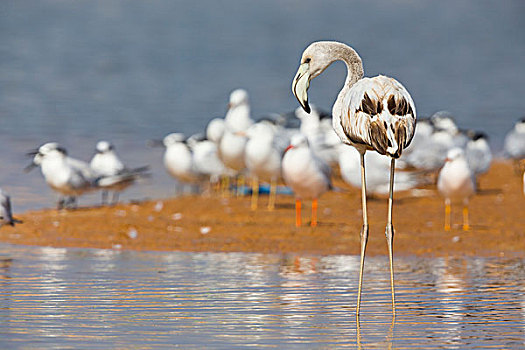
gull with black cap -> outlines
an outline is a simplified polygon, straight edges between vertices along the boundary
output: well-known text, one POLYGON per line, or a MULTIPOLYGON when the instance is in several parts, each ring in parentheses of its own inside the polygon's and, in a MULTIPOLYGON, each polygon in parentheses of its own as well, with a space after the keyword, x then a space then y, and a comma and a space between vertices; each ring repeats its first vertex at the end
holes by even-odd
POLYGON ((95 171, 97 175, 105 177, 114 176, 125 176, 129 178, 129 181, 125 181, 119 182, 102 190, 102 204, 106 203, 109 190, 113 192, 112 204, 118 203, 119 194, 138 180, 145 177, 150 176, 147 172, 149 168, 148 166, 144 166, 136 168, 127 168, 116 154, 114 145, 107 141, 99 141, 96 145, 96 152, 90 162, 91 168, 95 171))
POLYGON ((65 148, 55 142, 50 142, 41 146, 36 150, 30 152, 27 154, 33 156, 33 160, 31 164, 25 168, 26 173, 35 167, 39 166, 47 184, 56 192, 59 194, 58 209, 76 207, 76 198, 81 195, 99 189, 97 182, 99 179, 95 172, 91 168, 88 163, 69 157, 65 148))

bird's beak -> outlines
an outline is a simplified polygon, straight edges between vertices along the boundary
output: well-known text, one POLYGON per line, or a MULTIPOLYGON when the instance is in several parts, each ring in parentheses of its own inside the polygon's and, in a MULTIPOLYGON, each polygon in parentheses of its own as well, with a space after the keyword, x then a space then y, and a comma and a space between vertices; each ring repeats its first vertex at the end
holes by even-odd
POLYGON ((164 147, 164 144, 162 140, 148 140, 146 143, 147 146, 150 147, 164 147))
POLYGON ((293 145, 288 145, 290 146, 287 146, 284 152, 285 153, 294 147, 293 145))
POLYGON ((25 154, 27 155, 25 156, 31 157, 33 158, 32 162, 23 169, 24 172, 27 173, 31 171, 34 168, 38 166, 39 165, 35 163, 35 159, 34 159, 39 153, 38 149, 33 149, 35 150, 31 150, 25 154))
POLYGON ((34 162, 32 162, 24 168, 23 171, 26 173, 30 172, 33 168, 37 167, 37 163, 36 165, 34 162))
POLYGON ((304 110, 309 114, 311 110, 308 102, 308 98, 307 91, 309 87, 310 77, 309 67, 309 63, 302 63, 299 67, 295 77, 292 84, 292 91, 294 95, 304 110))

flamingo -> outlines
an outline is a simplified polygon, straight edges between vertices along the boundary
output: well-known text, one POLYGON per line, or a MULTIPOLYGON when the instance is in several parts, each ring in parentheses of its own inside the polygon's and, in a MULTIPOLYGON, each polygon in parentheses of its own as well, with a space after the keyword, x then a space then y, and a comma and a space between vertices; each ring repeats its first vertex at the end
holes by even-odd
POLYGON ((385 231, 389 254, 391 288, 393 316, 395 316, 394 272, 393 267, 393 244, 394 230, 392 222, 393 192, 395 160, 401 156, 402 152, 410 143, 414 135, 416 120, 415 105, 410 95, 403 85, 394 79, 381 75, 370 78, 363 78, 364 74, 361 58, 354 49, 343 43, 331 41, 319 41, 309 45, 303 52, 298 70, 292 84, 292 92, 306 112, 310 112, 307 91, 311 80, 321 74, 331 63, 340 60, 346 64, 347 70, 346 80, 332 108, 332 126, 342 142, 356 148, 360 154, 361 172, 363 224, 360 237, 361 243, 361 252, 359 282, 356 316, 359 317, 364 261, 369 230, 368 225, 366 199, 365 160, 364 155, 368 149, 390 157, 390 180, 387 223, 385 231))

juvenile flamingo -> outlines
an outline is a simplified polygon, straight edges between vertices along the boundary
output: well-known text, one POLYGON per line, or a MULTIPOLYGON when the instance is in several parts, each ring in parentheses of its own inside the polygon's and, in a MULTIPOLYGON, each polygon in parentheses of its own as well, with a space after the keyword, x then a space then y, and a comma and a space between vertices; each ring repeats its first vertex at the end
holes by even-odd
POLYGON ((394 233, 392 218, 393 192, 395 160, 401 156, 402 152, 410 143, 414 134, 416 119, 415 105, 408 91, 395 79, 380 75, 372 78, 363 78, 364 73, 361 59, 355 50, 345 44, 331 41, 312 42, 303 52, 298 70, 292 84, 292 91, 305 111, 310 112, 307 91, 311 80, 319 75, 334 61, 341 60, 346 64, 347 70, 346 80, 332 108, 333 128, 343 143, 353 146, 360 152, 361 166, 363 226, 361 232, 361 251, 359 284, 356 315, 359 316, 365 253, 369 230, 367 216, 364 154, 368 149, 391 157, 389 195, 386 234, 389 255, 393 313, 395 316, 395 305, 392 249, 394 233))

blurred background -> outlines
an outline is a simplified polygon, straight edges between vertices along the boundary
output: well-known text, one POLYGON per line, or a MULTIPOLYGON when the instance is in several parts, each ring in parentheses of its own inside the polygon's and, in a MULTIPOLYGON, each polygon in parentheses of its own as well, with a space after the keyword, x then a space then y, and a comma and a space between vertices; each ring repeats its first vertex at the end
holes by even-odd
MULTIPOLYGON (((94 153, 95 142, 103 139, 112 141, 124 162, 131 167, 150 164, 154 176, 145 183, 124 192, 123 199, 169 197, 174 183, 162 166, 162 150, 146 148, 146 139, 158 139, 175 130, 189 135, 203 130, 210 119, 224 115, 230 92, 236 88, 249 90, 254 120, 265 114, 289 112, 299 106, 289 89, 303 50, 312 41, 328 39, 342 41, 354 47, 363 59, 366 75, 386 74, 400 80, 411 93, 417 107, 418 117, 428 116, 439 110, 448 110, 455 116, 460 127, 482 130, 488 133, 496 154, 501 150, 504 135, 524 113, 525 1, 314 1, 310 0, 220 1, 125 0, 35 1, 4 1, 0 1, 0 147, 0 186, 11 194, 15 211, 55 206, 54 196, 37 170, 25 175, 22 170, 30 161, 24 154, 46 142, 55 141, 64 145, 72 156, 88 161, 94 153)), ((321 108, 330 110, 346 74, 344 65, 337 62, 311 84, 310 101, 321 108)), ((80 204, 99 203, 99 193, 82 198, 80 204)))

